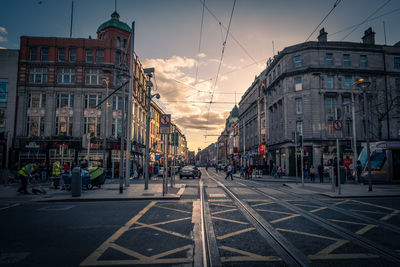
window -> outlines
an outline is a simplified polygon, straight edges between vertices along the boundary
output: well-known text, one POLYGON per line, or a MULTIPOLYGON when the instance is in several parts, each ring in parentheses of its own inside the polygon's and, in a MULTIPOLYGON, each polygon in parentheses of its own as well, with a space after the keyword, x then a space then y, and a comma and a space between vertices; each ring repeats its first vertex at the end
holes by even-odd
POLYGON ((101 95, 85 95, 85 109, 94 109, 100 104, 101 100, 101 95))
POLYGON ((66 49, 64 48, 59 48, 58 51, 58 61, 60 62, 64 62, 66 59, 66 49))
POLYGON ((400 69, 400 57, 394 57, 394 68, 396 69, 400 69))
POLYGON ((96 50, 96 62, 99 63, 103 63, 104 61, 104 50, 96 50))
POLYGON ((70 48, 69 51, 69 62, 76 62, 76 49, 74 48, 70 48))
POLYGON ((113 118, 112 125, 112 136, 117 137, 121 136, 122 128, 122 119, 117 119, 113 118))
POLYGON ((126 48, 127 44, 127 39, 123 39, 123 48, 126 48))
POLYGON ((345 127, 344 132, 345 136, 352 136, 352 121, 350 120, 346 120, 345 123, 345 127))
POLYGON ((93 50, 91 49, 86 49, 86 62, 93 62, 93 50))
POLYGON ((299 135, 303 135, 303 122, 301 121, 297 121, 296 124, 296 129, 299 135))
POLYGON ((280 68, 280 64, 278 64, 277 67, 277 75, 279 76, 281 71, 280 68))
POLYGON ((37 47, 32 47, 30 48, 30 52, 29 59, 32 60, 37 60, 37 55, 38 57, 37 52, 37 47))
POLYGON ((56 117, 56 135, 61 135, 72 136, 72 117, 63 117, 59 116, 61 117, 56 117))
POLYGON ((276 75, 276 70, 274 68, 273 73, 273 78, 275 81, 276 75))
POLYGON ((351 64, 350 59, 350 55, 348 54, 344 54, 343 57, 343 66, 346 67, 350 67, 351 64))
POLYGON ((46 83, 47 81, 47 68, 31 68, 29 71, 29 82, 32 83, 46 83))
POLYGON ((294 59, 294 64, 295 68, 303 66, 302 65, 302 59, 300 55, 299 56, 295 56, 294 59))
POLYGON ((121 39, 118 35, 116 38, 116 44, 117 48, 121 48, 121 39))
POLYGON ((333 135, 333 120, 328 120, 328 133, 329 135, 333 135))
POLYGON ((7 101, 7 89, 8 79, 0 79, 0 102, 2 103, 6 103, 7 101))
POLYGON ((42 94, 38 92, 33 92, 28 95, 28 107, 33 108, 44 108, 46 104, 46 94, 42 94))
POLYGON ((328 97, 327 100, 327 112, 329 113, 333 113, 334 109, 333 108, 333 99, 332 97, 328 97))
POLYGON ((296 77, 295 80, 295 90, 298 91, 302 90, 302 77, 296 77))
POLYGON ((93 133, 94 136, 100 136, 100 123, 101 119, 97 117, 85 117, 84 120, 84 134, 89 134, 93 133))
POLYGON ((344 89, 348 90, 352 89, 352 85, 351 80, 352 82, 351 76, 345 76, 344 81, 344 89))
POLYGON ((119 51, 117 51, 115 55, 115 63, 116 65, 120 64, 120 57, 121 55, 119 51))
POLYGON ((366 67, 368 66, 367 55, 360 55, 360 67, 366 67))
POLYGON ((44 134, 44 118, 39 116, 28 116, 27 125, 27 133, 28 137, 37 136, 43 136, 44 134))
POLYGON ((48 61, 48 49, 47 47, 43 47, 42 49, 41 47, 41 61, 48 61))
POLYGON ((102 74, 101 70, 97 69, 86 69, 85 74, 85 83, 89 85, 101 85, 102 83, 102 74))
POLYGON ((326 53, 326 59, 325 57, 326 65, 329 66, 333 66, 333 54, 331 53, 326 53))
POLYGON ((333 76, 329 75, 327 77, 327 89, 333 89, 334 85, 333 82, 334 84, 333 80, 333 76))
POLYGON ((75 69, 65 68, 59 68, 58 70, 57 83, 62 84, 74 84, 75 82, 75 69))
POLYGON ((113 96, 112 109, 115 110, 122 110, 122 97, 120 96, 113 96))
POLYGON ((303 113, 303 109, 302 105, 303 101, 302 103, 302 98, 296 98, 296 112, 297 114, 301 114, 303 113))
POLYGON ((74 105, 74 95, 72 94, 58 94, 57 97, 57 103, 56 107, 58 108, 73 107, 74 105))
POLYGON ((344 97, 343 100, 344 111, 347 113, 350 113, 351 111, 351 101, 349 97, 344 97))

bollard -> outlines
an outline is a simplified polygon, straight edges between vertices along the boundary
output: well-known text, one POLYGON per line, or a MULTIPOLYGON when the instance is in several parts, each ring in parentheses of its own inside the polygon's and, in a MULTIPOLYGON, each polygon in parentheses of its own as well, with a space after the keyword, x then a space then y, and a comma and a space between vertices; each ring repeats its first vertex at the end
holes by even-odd
POLYGON ((77 197, 81 196, 82 186, 82 184, 81 171, 79 167, 75 167, 72 171, 72 175, 71 186, 72 197, 77 197))

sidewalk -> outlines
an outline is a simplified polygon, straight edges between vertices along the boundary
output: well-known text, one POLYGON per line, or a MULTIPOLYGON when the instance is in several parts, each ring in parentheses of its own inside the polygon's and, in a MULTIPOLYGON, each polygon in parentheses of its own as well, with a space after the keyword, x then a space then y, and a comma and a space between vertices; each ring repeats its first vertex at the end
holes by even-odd
MULTIPOLYGON (((20 199, 22 201, 46 202, 81 201, 110 201, 133 200, 151 200, 158 199, 175 200, 180 198, 185 189, 185 184, 176 183, 174 188, 168 187, 168 194, 162 195, 162 183, 150 181, 149 182, 148 190, 144 190, 144 181, 142 180, 131 182, 130 187, 125 187, 122 194, 119 193, 119 184, 113 183, 104 184, 100 189, 96 187, 91 190, 82 190, 81 197, 72 197, 71 191, 56 189, 49 189, 48 186, 43 186, 47 192, 45 195, 41 194, 33 195, 35 194, 24 195, 17 193, 18 185, 10 185, 8 186, 0 185, 0 200, 20 199)), ((31 193, 31 188, 28 184, 28 192, 31 193)))
MULTIPOLYGON (((255 181, 272 182, 284 182, 282 183, 289 182, 294 182, 296 181, 296 177, 287 176, 275 177, 268 175, 263 175, 260 177, 253 177, 250 179, 255 181)), ((245 179, 244 177, 240 177, 240 175, 239 173, 235 173, 234 175, 233 173, 233 177, 237 179, 245 179)))

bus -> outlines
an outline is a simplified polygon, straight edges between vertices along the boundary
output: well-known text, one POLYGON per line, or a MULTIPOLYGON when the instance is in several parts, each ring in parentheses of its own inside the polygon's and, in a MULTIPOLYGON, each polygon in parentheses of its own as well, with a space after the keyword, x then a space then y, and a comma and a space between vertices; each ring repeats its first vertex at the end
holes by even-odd
MULTIPOLYGON (((400 183, 400 141, 381 141, 377 142, 371 142, 370 147, 371 175, 371 179, 373 183, 400 183)), ((365 143, 363 143, 363 147, 361 152, 359 156, 359 160, 362 167, 361 182, 368 183, 367 148, 365 143)))

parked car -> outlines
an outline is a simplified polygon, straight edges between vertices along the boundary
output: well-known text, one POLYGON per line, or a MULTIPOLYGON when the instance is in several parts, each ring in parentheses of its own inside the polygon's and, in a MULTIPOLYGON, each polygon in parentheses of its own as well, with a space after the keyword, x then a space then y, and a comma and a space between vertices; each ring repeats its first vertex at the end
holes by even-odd
POLYGON ((198 178, 200 179, 201 177, 201 172, 197 167, 193 166, 185 166, 180 170, 179 175, 180 179, 184 178, 182 177, 188 177, 186 178, 192 177, 193 179, 197 177, 198 178))

